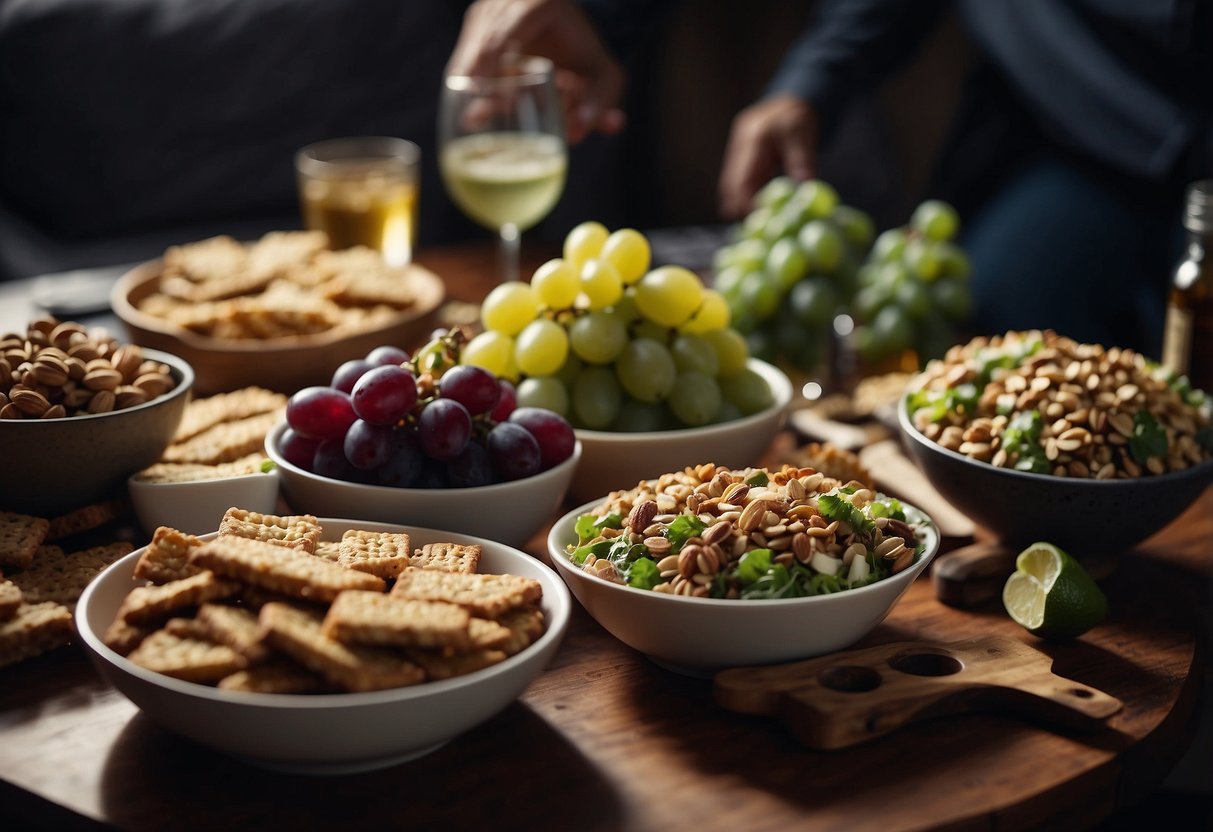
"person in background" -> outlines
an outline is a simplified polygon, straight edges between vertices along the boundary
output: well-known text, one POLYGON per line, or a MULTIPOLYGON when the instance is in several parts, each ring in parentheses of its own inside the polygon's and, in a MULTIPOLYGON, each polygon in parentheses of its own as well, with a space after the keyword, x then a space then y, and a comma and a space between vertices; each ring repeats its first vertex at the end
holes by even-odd
MULTIPOLYGON (((973 264, 974 330, 987 333, 1048 326, 1079 340, 1132 347, 1158 357, 1166 288, 1182 237, 1179 219, 1184 183, 1213 173, 1213 8, 1198 0, 1161 4, 1128 4, 1114 0, 918 0, 825 0, 817 5, 804 32, 788 51, 761 100, 741 111, 733 122, 719 180, 720 214, 729 219, 745 214, 757 189, 780 171, 802 180, 815 176, 817 154, 850 97, 870 89, 910 60, 948 10, 956 12, 978 53, 958 111, 926 196, 946 199, 961 212, 963 245, 973 264)), ((477 0, 467 14, 449 66, 465 69, 490 62, 511 49, 544 53, 562 68, 571 138, 623 129, 621 56, 634 38, 671 4, 654 0, 477 0)))

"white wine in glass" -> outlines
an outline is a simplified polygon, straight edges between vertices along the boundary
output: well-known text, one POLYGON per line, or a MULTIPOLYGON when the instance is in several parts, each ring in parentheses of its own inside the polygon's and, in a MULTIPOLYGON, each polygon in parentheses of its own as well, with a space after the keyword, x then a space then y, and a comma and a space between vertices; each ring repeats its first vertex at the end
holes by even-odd
POLYGON ((475 221, 499 233, 501 239, 504 280, 517 280, 520 233, 536 224, 551 211, 563 191, 568 161, 560 105, 549 60, 524 56, 504 64, 498 74, 481 76, 449 75, 445 80, 439 122, 440 168, 449 194, 465 213, 475 221))

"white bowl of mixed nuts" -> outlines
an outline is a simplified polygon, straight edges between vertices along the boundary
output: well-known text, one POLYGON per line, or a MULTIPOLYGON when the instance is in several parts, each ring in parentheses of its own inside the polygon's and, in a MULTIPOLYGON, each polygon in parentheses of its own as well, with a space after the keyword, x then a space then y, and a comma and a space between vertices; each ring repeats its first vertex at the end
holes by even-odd
POLYGON ((1161 529, 1191 505, 1213 480, 1213 405, 1208 396, 1133 351, 1078 343, 1051 332, 1028 331, 976 339, 955 348, 917 377, 899 407, 899 419, 909 453, 940 493, 979 524, 1013 545, 1043 538, 1079 555, 1124 550, 1161 529))
POLYGON ((9 333, 0 338, 0 395, 0 457, 15 475, 0 480, 0 507, 46 517, 123 491, 126 477, 156 461, 171 440, 180 421, 194 381, 194 373, 188 362, 169 354, 118 343, 104 331, 47 318, 31 322, 25 334, 9 333))
POLYGON ((705 463, 577 507, 555 523, 548 538, 549 557, 586 610, 615 637, 662 665, 679 672, 703 676, 725 667, 779 663, 824 654, 853 644, 878 624, 937 552, 940 540, 936 527, 922 512, 855 482, 842 483, 807 468, 730 469, 705 463))

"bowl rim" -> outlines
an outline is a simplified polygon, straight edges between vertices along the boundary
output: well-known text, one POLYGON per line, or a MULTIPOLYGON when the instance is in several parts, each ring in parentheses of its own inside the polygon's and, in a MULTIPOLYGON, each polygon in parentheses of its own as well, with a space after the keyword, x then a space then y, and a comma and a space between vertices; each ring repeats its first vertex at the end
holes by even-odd
POLYGON ((575 428, 575 433, 578 437, 597 443, 623 443, 653 441, 667 441, 673 436, 683 439, 706 439, 763 423, 773 415, 785 412, 791 402, 794 392, 792 383, 787 374, 774 365, 751 356, 747 360, 747 368, 755 370, 768 382, 775 400, 772 405, 758 412, 728 421, 695 427, 672 428, 667 430, 631 432, 596 430, 575 428))
MULTIPOLYGON (((318 518, 322 526, 331 527, 342 525, 376 531, 437 534, 484 546, 500 547, 508 556, 521 558, 550 573, 548 582, 556 588, 549 604, 552 614, 542 635, 521 651, 494 665, 453 678, 375 691, 298 695, 219 690, 215 687, 178 679, 143 668, 110 648, 88 623, 87 611, 104 575, 132 566, 146 549, 146 545, 133 551, 108 567, 86 587, 79 600, 75 617, 77 631, 89 650, 115 668, 146 683, 180 694, 221 704, 272 709, 307 710, 335 710, 416 700, 471 686, 507 672, 531 660, 549 645, 563 637, 571 615, 571 597, 563 581, 542 561, 506 544, 470 535, 425 527, 337 518, 318 518)), ((199 537, 205 541, 217 537, 217 531, 199 537)), ((549 601, 549 587, 544 584, 544 600, 549 601)))
MULTIPOLYGON (((355 332, 330 330, 310 335, 289 335, 263 340, 242 340, 217 338, 198 334, 141 311, 130 299, 134 292, 159 277, 163 272, 164 258, 160 257, 137 264, 120 276, 110 291, 110 304, 115 316, 125 324, 166 338, 170 338, 193 350, 218 354, 245 355, 310 349, 335 345, 352 336, 370 337, 389 332, 404 324, 419 320, 440 307, 445 297, 445 284, 439 276, 414 261, 406 268, 411 280, 418 280, 425 289, 423 302, 399 311, 390 321, 370 329, 360 329, 355 332)), ((251 245, 251 241, 242 241, 242 245, 251 245)))
POLYGON ((1114 479, 1098 480, 1093 478, 1065 477, 998 467, 988 463, 972 459, 958 452, 948 449, 928 438, 914 426, 908 410, 907 393, 903 393, 899 400, 897 411, 899 426, 906 437, 920 446, 949 459, 979 470, 992 472, 996 476, 1006 476, 1022 480, 1025 484, 1029 483, 1053 486, 1063 485, 1079 488, 1091 488, 1109 490, 1125 490, 1151 485, 1165 486, 1173 482, 1185 481, 1194 477, 1213 476, 1213 457, 1181 470, 1124 479, 1114 479))
POLYGON ((279 470, 285 470, 290 475, 322 485, 373 489, 370 493, 378 495, 397 494, 418 499, 418 495, 449 494, 470 498, 480 497, 487 498, 499 497, 510 488, 521 484, 558 479, 566 474, 571 474, 579 462, 582 454, 582 442, 575 438, 574 449, 570 456, 557 465, 526 478, 479 486, 435 489, 425 488, 403 488, 372 483, 355 483, 324 477, 302 469, 286 460, 279 452, 276 445, 288 426, 284 419, 278 423, 267 433, 264 446, 266 453, 279 470))
POLYGON ((933 559, 941 547, 942 539, 936 523, 917 506, 902 500, 902 505, 915 509, 929 521, 922 527, 925 533, 925 551, 916 562, 902 572, 865 586, 822 595, 777 599, 757 599, 753 600, 704 598, 652 592, 610 582, 589 574, 572 564, 564 551, 563 542, 578 517, 601 503, 605 497, 584 504, 568 512, 555 521, 547 537, 548 555, 559 573, 576 575, 595 586, 601 585, 611 591, 632 593, 634 597, 651 597, 708 609, 729 609, 750 610, 777 609, 806 604, 846 603, 837 599, 854 598, 884 592, 890 589, 910 585, 933 559))

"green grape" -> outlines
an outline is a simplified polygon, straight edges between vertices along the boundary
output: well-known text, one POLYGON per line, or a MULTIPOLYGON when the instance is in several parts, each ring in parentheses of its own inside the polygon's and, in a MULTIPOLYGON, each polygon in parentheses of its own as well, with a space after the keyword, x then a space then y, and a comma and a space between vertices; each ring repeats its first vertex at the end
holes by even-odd
POLYGON ((580 281, 576 269, 568 262, 558 257, 546 262, 536 270, 531 280, 531 287, 540 303, 551 309, 564 309, 572 307, 580 291, 580 281))
POLYGON ((774 277, 764 272, 751 272, 744 277, 738 291, 738 296, 742 304, 742 308, 747 310, 758 320, 764 320, 772 315, 777 309, 782 298, 782 293, 774 277))
POLYGON ((830 216, 835 210, 839 202, 839 198, 835 189, 826 182, 819 180, 808 180, 799 184, 794 198, 801 202, 809 217, 816 218, 822 218, 830 216))
POLYGON ((781 239, 794 237, 802 223, 801 213, 792 206, 788 206, 781 210, 773 213, 768 220, 763 230, 761 239, 767 243, 772 244, 781 239))
POLYGON ((797 243, 789 238, 782 238, 773 243, 767 257, 765 266, 768 273, 774 277, 780 289, 787 291, 807 274, 809 267, 809 258, 797 243))
POLYGON ((722 395, 722 399, 717 411, 712 420, 714 424, 729 422, 740 418, 744 415, 736 405, 726 399, 722 395))
POLYGON ((930 281, 934 280, 941 275, 942 263, 938 254, 935 244, 920 238, 916 238, 908 241, 905 246, 904 259, 906 266, 923 280, 930 281))
POLYGON ((553 411, 563 416, 567 416, 569 407, 569 396, 564 384, 554 376, 533 377, 524 378, 517 386, 515 391, 517 407, 537 407, 553 411))
POLYGON ((947 203, 940 200, 927 200, 920 204, 914 211, 910 221, 910 226, 921 233, 925 237, 930 240, 940 242, 952 239, 955 235, 959 227, 959 218, 954 208, 947 203))
POLYGON ((931 286, 931 292, 934 305, 946 318, 952 321, 959 322, 966 320, 971 312, 972 298, 967 284, 963 279, 947 277, 936 280, 931 286))
POLYGON ((651 260, 651 248, 646 237, 635 229, 625 228, 612 232, 603 244, 599 258, 611 263, 616 269, 623 284, 632 285, 647 273, 651 260))
POLYGON ((641 318, 632 325, 630 330, 634 338, 646 338, 664 345, 668 344, 672 333, 671 328, 663 326, 647 319, 641 318))
POLYGON ((783 206, 792 196, 796 191, 796 181, 786 176, 777 176, 765 184, 755 196, 755 205, 777 210, 783 206))
POLYGON ((759 240, 751 240, 738 241, 732 248, 733 256, 731 264, 743 272, 743 273, 760 270, 764 267, 767 256, 767 246, 759 240))
POLYGON ((971 264, 967 255, 960 247, 948 242, 938 243, 936 249, 941 265, 941 277, 969 278, 971 271, 971 264))
POLYGON ((881 351, 886 355, 892 355, 908 348, 913 338, 914 326, 908 314, 899 306, 891 304, 883 307, 872 320, 871 328, 874 336, 881 347, 881 351))
POLYGON ((573 384, 571 398, 572 413, 581 424, 590 429, 599 430, 608 428, 615 419, 621 407, 623 396, 622 390, 613 371, 606 367, 592 366, 585 369, 573 384))
POLYGON ((570 351, 564 363, 555 375, 564 385, 566 388, 570 389, 578 376, 581 374, 586 365, 573 351, 570 351))
POLYGON ((629 325, 635 321, 641 320, 642 316, 636 304, 634 293, 630 287, 625 289, 624 293, 609 311, 620 319, 625 325, 629 325))
POLYGON ((686 322, 701 304, 703 287, 699 277, 688 269, 677 266, 664 266, 649 272, 635 286, 635 299, 638 307, 643 315, 653 321, 668 327, 677 327, 686 322))
POLYGON ((746 332, 744 340, 747 351, 752 356, 760 360, 770 363, 774 363, 778 360, 779 354, 778 344, 775 335, 770 326, 766 326, 746 332))
POLYGON ((574 354, 590 364, 607 364, 615 360, 628 340, 627 328, 623 321, 613 313, 595 310, 576 319, 568 329, 570 346, 574 354))
POLYGON ((511 379, 517 378, 517 367, 514 361, 514 338, 493 330, 487 330, 474 337, 463 347, 460 358, 461 363, 478 366, 500 377, 511 379))
POLYGON ((792 288, 788 298, 788 307, 804 327, 824 328, 830 325, 841 304, 838 293, 827 279, 819 277, 811 277, 802 281, 792 288))
POLYGON ((743 272, 740 267, 731 265, 715 273, 713 285, 717 291, 726 296, 734 295, 738 292, 740 285, 742 279, 747 272, 743 272))
POLYGON ((700 335, 683 332, 675 336, 670 346, 670 351, 676 366, 680 372, 695 370, 711 376, 717 375, 719 368, 719 359, 710 341, 700 335))
POLYGON ((598 259, 589 261, 581 268, 580 279, 581 290, 588 299, 590 309, 603 309, 616 303, 623 294, 623 285, 617 270, 609 261, 598 259))
POLYGON ((713 376, 699 371, 689 370, 678 375, 668 402, 669 408, 682 423, 689 426, 701 426, 709 423, 719 409, 722 396, 718 383, 713 376))
POLYGON ((481 310, 481 319, 486 329, 508 335, 515 335, 537 317, 539 310, 539 301, 530 285, 519 281, 509 281, 496 286, 487 296, 483 302, 481 310))
POLYGON ((894 298, 896 304, 902 308, 911 319, 920 320, 930 311, 932 304, 932 295, 926 284, 917 280, 904 280, 896 287, 894 298))
POLYGON ((755 371, 747 368, 736 374, 723 378, 720 382, 721 394, 729 401, 738 407, 743 415, 752 415, 773 405, 773 395, 765 379, 755 371))
POLYGON ((881 266, 871 262, 868 262, 858 268, 856 283, 857 289, 861 289, 871 286, 880 284, 881 266))
POLYGON ((774 340, 780 354, 798 369, 808 372, 816 368, 820 362, 823 354, 823 330, 808 330, 797 318, 790 314, 781 314, 774 328, 774 340))
POLYGON ((742 221, 741 228, 743 239, 761 241, 764 237, 765 229, 770 219, 774 216, 774 212, 768 207, 759 207, 746 216, 742 221))
POLYGON ((894 295, 881 284, 863 287, 856 294, 851 305, 851 311, 858 320, 865 322, 871 322, 882 308, 892 302, 894 295))
POLYGON ((615 363, 616 375, 624 390, 633 397, 643 402, 655 402, 663 400, 670 395, 676 376, 676 367, 669 350, 662 344, 648 338, 637 338, 627 343, 615 363))
POLYGON ((608 231, 601 223, 593 221, 587 221, 576 226, 569 232, 564 241, 563 248, 564 259, 579 271, 585 263, 598 257, 608 236, 608 231))
POLYGON ((861 253, 867 250, 872 243, 875 235, 875 230, 873 220, 866 212, 848 205, 839 205, 834 214, 834 219, 848 244, 861 253))
POLYGON ((626 396, 611 429, 622 432, 652 432, 667 429, 670 419, 668 410, 665 404, 641 402, 626 396))
POLYGON ((903 263, 899 261, 886 263, 879 267, 878 285, 889 295, 893 295, 902 283, 917 280, 908 267, 903 263))
POLYGON ((569 341, 567 333, 563 327, 553 321, 545 319, 539 319, 530 323, 518 335, 515 341, 514 352, 515 361, 520 372, 529 376, 547 376, 557 372, 566 359, 569 349, 569 341))
POLYGON ((731 310, 724 296, 712 289, 704 289, 700 308, 696 311, 689 321, 681 327, 682 331, 695 334, 702 334, 710 330, 722 328, 729 325, 731 317, 731 310))
POLYGON ((726 244, 717 249, 714 253, 712 259, 712 270, 715 275, 733 266, 735 260, 734 245, 726 244))
POLYGON ((816 270, 826 272, 834 272, 842 257, 844 248, 843 239, 836 227, 830 223, 822 220, 812 220, 801 228, 798 237, 798 241, 812 267, 816 270))
POLYGON ((875 240, 871 254, 871 259, 877 262, 889 262, 900 259, 904 253, 907 237, 906 232, 898 227, 882 232, 875 240))
POLYGON ((717 354, 720 377, 732 375, 744 369, 749 356, 746 340, 739 332, 729 328, 708 331, 704 336, 714 348, 717 354))

